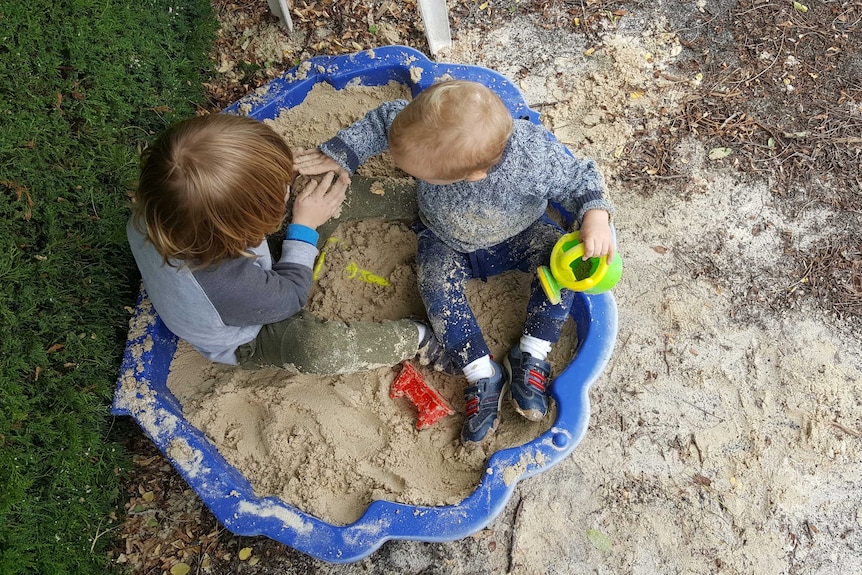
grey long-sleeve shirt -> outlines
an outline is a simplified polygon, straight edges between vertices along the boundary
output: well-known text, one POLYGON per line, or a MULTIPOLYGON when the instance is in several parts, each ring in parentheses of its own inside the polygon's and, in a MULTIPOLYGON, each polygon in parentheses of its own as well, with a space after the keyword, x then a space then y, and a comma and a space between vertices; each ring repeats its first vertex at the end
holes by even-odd
MULTIPOLYGON (((490 247, 518 234, 544 214, 550 201, 556 202, 581 222, 585 211, 593 209, 613 210, 611 204, 603 197, 604 181, 594 161, 576 158, 543 127, 524 120, 515 120, 512 134, 500 161, 488 171, 487 178, 474 182, 461 181, 445 185, 434 185, 419 180, 417 186, 419 215, 424 224, 449 246, 457 251, 469 252, 490 247)), ((379 106, 323 144, 318 148, 351 173, 371 157, 388 149, 388 134, 395 117, 407 104, 407 100, 395 100, 379 106)))
POLYGON ((161 256, 130 220, 127 226, 127 236, 147 293, 160 318, 174 334, 190 343, 195 349, 210 360, 231 365, 238 364, 234 353, 238 347, 255 339, 263 325, 280 321, 298 313, 306 303, 312 282, 312 269, 318 250, 314 245, 296 240, 284 240, 280 260, 273 265, 266 241, 250 250, 258 257, 253 259, 242 257, 226 261, 215 267, 192 270, 182 262, 175 262, 176 267, 165 265, 161 256))

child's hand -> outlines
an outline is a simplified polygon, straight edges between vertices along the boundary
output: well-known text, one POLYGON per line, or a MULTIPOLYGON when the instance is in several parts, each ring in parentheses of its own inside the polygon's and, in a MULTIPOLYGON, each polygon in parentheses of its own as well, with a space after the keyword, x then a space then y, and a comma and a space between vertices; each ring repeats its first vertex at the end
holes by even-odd
POLYGON ((612 262, 615 251, 614 241, 609 222, 609 215, 607 211, 599 209, 594 209, 586 212, 581 225, 579 233, 579 240, 584 246, 584 259, 607 255, 607 263, 612 262))
POLYGON ((340 177, 345 177, 349 181, 349 175, 345 169, 340 166, 337 162, 325 154, 316 149, 311 150, 299 148, 294 150, 294 166, 299 173, 305 175, 318 175, 333 172, 340 177))
POLYGON ((313 180, 308 183, 304 189, 298 193, 293 206, 293 223, 300 224, 315 229, 340 212, 341 205, 345 197, 345 193, 349 183, 348 179, 339 175, 336 180, 334 172, 329 172, 318 182, 313 180))

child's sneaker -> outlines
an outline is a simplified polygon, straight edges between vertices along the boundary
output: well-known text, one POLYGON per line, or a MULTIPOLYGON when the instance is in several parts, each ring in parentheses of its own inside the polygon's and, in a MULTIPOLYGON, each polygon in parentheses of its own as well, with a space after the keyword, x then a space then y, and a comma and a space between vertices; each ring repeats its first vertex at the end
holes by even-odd
POLYGON ((522 351, 516 346, 511 349, 504 362, 510 384, 510 392, 511 402, 515 410, 530 421, 540 421, 546 414, 548 410, 548 389, 550 385, 550 366, 549 362, 534 358, 528 353, 522 351))
POLYGON ((416 358, 420 365, 429 367, 437 371, 441 371, 451 375, 458 375, 462 373, 462 369, 456 364, 439 341, 430 326, 426 324, 426 330, 424 338, 420 344, 416 358))
POLYGON ((481 379, 465 389, 466 416, 462 429, 462 442, 467 444, 480 442, 490 433, 496 429, 499 419, 499 412, 502 401, 504 385, 506 381, 503 369, 498 363, 492 361, 495 373, 490 377, 481 379))

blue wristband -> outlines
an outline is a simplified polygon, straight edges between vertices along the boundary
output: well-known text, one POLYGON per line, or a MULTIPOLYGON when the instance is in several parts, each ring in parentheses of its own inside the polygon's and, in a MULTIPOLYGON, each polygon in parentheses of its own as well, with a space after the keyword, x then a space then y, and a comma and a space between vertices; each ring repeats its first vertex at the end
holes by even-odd
POLYGON ((315 230, 305 225, 292 223, 287 226, 286 240, 298 240, 315 246, 320 235, 315 230))

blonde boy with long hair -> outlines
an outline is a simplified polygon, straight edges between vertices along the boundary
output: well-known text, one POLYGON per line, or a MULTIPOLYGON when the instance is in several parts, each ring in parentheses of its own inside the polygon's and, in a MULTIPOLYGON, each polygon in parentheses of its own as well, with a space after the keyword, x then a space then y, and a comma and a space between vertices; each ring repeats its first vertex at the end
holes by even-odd
POLYGON ((354 322, 323 321, 304 310, 311 286, 314 260, 318 254, 316 229, 339 211, 350 178, 345 171, 337 168, 297 192, 279 259, 273 262, 266 238, 281 229, 287 217, 286 205, 296 173, 292 150, 272 128, 253 119, 225 114, 215 114, 187 119, 168 128, 143 154, 140 178, 126 232, 147 293, 160 318, 170 330, 212 361, 250 368, 277 366, 293 372, 323 375, 354 372, 395 364, 419 354, 421 362, 441 367, 436 361, 444 355, 430 328, 418 321, 354 322))

